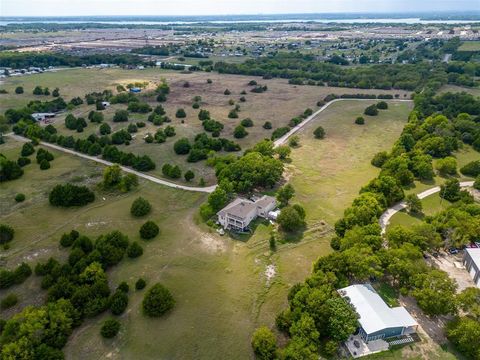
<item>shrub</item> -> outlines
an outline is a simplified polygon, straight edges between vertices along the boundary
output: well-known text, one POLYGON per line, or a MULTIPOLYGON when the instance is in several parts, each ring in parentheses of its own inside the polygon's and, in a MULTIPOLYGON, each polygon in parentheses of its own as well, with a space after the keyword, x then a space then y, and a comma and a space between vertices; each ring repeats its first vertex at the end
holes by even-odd
POLYGON ((136 258, 142 255, 143 253, 143 248, 136 242, 132 242, 127 249, 127 256, 130 258, 136 258))
POLYGON ((461 197, 461 190, 459 182, 457 179, 450 179, 440 186, 441 190, 440 193, 440 197, 441 197, 451 202, 453 202, 458 201, 461 197))
POLYGON ((17 88, 16 86, 15 93, 18 94, 23 94, 24 92, 24 90, 22 86, 18 86, 17 88))
POLYGON ((188 139, 186 138, 181 138, 174 143, 174 150, 176 154, 181 155, 185 155, 189 153, 191 149, 191 145, 188 139))
POLYGON ((266 121, 263 126, 264 129, 272 129, 272 123, 270 121, 266 121))
POLYGON ((99 130, 101 135, 107 135, 111 133, 111 127, 106 123, 102 123, 100 126, 99 130))
POLYGON ((124 281, 122 282, 117 286, 117 290, 124 292, 124 293, 128 293, 129 291, 129 285, 124 281))
POLYGON ((451 157, 445 157, 445 158, 437 160, 435 167, 439 172, 442 176, 449 175, 455 175, 457 172, 457 162, 455 158, 451 157))
POLYGON ((119 315, 123 313, 128 305, 128 295, 124 292, 120 290, 117 290, 110 298, 109 303, 110 301, 110 308, 111 312, 115 315, 119 315))
POLYGON ((145 199, 142 197, 140 197, 133 201, 130 211, 133 216, 138 217, 144 216, 148 214, 151 210, 151 206, 149 202, 145 199))
POLYGON ((230 95, 231 93, 232 92, 228 89, 227 88, 224 92, 224 95, 230 95))
POLYGON ((275 358, 275 353, 277 348, 275 336, 269 328, 264 326, 255 330, 251 342, 252 347, 257 359, 264 360, 270 360, 275 358))
POLYGON ((238 125, 234 130, 234 137, 238 139, 246 137, 248 134, 248 133, 242 125, 238 125))
POLYGON ((140 278, 136 281, 135 286, 136 290, 140 290, 144 289, 146 285, 146 281, 142 278, 140 278))
POLYGON ((64 207, 77 206, 82 206, 94 201, 95 197, 94 193, 85 186, 78 186, 68 183, 63 185, 59 184, 55 186, 52 190, 49 195, 49 201, 51 205, 56 206, 64 207))
POLYGON ((187 115, 184 109, 183 108, 179 108, 176 112, 176 117, 179 118, 186 118, 187 115))
POLYGON ((3 310, 7 309, 14 306, 18 303, 18 298, 16 294, 11 293, 2 299, 0 303, 0 308, 3 310))
POLYGON ((194 171, 188 170, 189 171, 185 172, 184 177, 187 182, 191 181, 195 176, 193 172, 194 171))
POLYGON ((40 161, 40 169, 42 170, 46 170, 50 168, 51 167, 50 162, 45 159, 44 159, 40 161))
POLYGON ((35 151, 33 144, 31 142, 27 142, 29 143, 25 143, 22 147, 21 154, 22 157, 26 157, 34 153, 35 151))
POLYGON ((175 306, 175 301, 168 289, 161 284, 157 283, 148 290, 143 300, 142 306, 144 314, 148 316, 154 317, 158 317, 164 314, 175 306))
POLYGON ((314 131, 314 135, 316 139, 323 139, 325 136, 325 129, 324 131, 323 127, 319 126, 314 131))
POLYGON ((107 338, 111 338, 115 337, 118 333, 120 329, 120 322, 115 319, 112 318, 105 320, 101 328, 101 333, 102 337, 107 338))
POLYGON ((254 125, 252 119, 248 118, 241 120, 241 125, 244 127, 252 127, 254 125))
POLYGON ((364 114, 370 116, 377 116, 378 114, 378 110, 375 104, 369 106, 364 110, 364 114))
POLYGON ((114 115, 113 120, 115 122, 124 122, 128 121, 128 115, 129 115, 127 110, 117 110, 114 115))
POLYGON ((379 109, 383 110, 388 109, 388 104, 384 101, 382 101, 376 104, 376 108, 379 109))
POLYGON ((460 172, 464 175, 474 177, 476 177, 480 175, 480 161, 478 160, 474 161, 473 161, 467 164, 460 169, 460 172))
POLYGON ((23 167, 31 163, 31 160, 29 158, 25 157, 19 157, 17 161, 17 164, 21 167, 23 167))
POLYGON ((140 234, 141 238, 147 240, 152 239, 158 235, 160 230, 158 226, 155 222, 151 221, 148 221, 142 225, 140 229, 140 234))
POLYGON ((355 121, 355 124, 360 125, 364 125, 365 123, 365 119, 362 117, 357 117, 355 121))
POLYGON ((4 224, 0 224, 0 244, 5 244, 13 240, 15 231, 14 230, 11 226, 4 224))
POLYGON ((26 197, 25 194, 21 193, 17 193, 19 194, 16 194, 15 199, 16 202, 22 202, 24 201, 26 197))
POLYGON ((229 118, 234 119, 238 118, 238 114, 236 110, 234 109, 233 109, 229 112, 228 117, 229 118))

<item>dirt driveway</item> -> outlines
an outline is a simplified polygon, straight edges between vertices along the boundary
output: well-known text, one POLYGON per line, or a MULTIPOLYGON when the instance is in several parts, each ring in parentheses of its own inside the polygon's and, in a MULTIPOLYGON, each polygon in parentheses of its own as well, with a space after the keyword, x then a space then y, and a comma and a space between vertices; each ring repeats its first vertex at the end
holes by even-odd
POLYGON ((460 251, 457 255, 453 255, 441 251, 438 258, 432 257, 431 260, 434 265, 448 274, 450 278, 455 280, 458 286, 457 292, 461 292, 463 290, 468 287, 475 287, 475 285, 467 270, 465 268, 462 263, 463 251, 460 251))

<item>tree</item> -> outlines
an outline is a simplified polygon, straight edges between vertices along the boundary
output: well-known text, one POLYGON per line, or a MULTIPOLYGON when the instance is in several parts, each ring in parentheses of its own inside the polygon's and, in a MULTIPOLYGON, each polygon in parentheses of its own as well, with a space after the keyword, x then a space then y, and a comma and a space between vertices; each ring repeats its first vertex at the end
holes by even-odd
POLYGON ((283 145, 282 146, 278 146, 275 150, 275 152, 279 155, 279 159, 280 159, 284 160, 288 158, 291 153, 291 149, 289 146, 283 145))
POLYGON ((148 221, 142 225, 139 231, 142 239, 148 240, 152 239, 158 235, 160 230, 158 226, 155 222, 151 221, 148 221))
POLYGON ((355 121, 355 124, 360 125, 364 125, 365 123, 365 119, 362 117, 357 117, 355 121))
POLYGON ((289 142, 289 146, 291 147, 295 147, 299 146, 300 138, 298 136, 294 135, 295 136, 290 137, 289 142))
POLYGON ((279 207, 284 207, 288 205, 290 199, 292 199, 295 194, 295 190, 291 184, 286 184, 286 185, 282 187, 277 191, 276 198, 279 203, 279 207))
POLYGON ((227 89, 224 91, 224 95, 230 95, 231 93, 229 89, 227 89))
POLYGON ((408 212, 412 214, 421 214, 423 210, 422 202, 421 201, 416 194, 408 194, 405 200, 407 207, 408 212))
POLYGON ((102 123, 100 126, 99 130, 101 135, 107 135, 111 133, 111 127, 106 123, 102 123))
POLYGON ((435 166, 436 170, 439 171, 440 175, 444 176, 449 175, 456 175, 457 173, 457 162, 455 158, 450 156, 442 159, 438 159, 435 166))
POLYGON ((114 164, 114 165, 106 167, 104 170, 103 175, 103 183, 102 183, 105 188, 108 188, 119 185, 122 178, 121 169, 119 165, 118 164, 114 164))
POLYGON ((142 197, 140 197, 133 201, 130 211, 133 216, 137 217, 141 217, 147 215, 151 210, 151 206, 149 202, 145 199, 142 197))
MULTIPOLYGON (((232 111, 231 109, 228 115, 228 118, 233 119, 239 118, 238 113, 236 109, 232 109, 232 111)), ((240 124, 239 126, 241 126, 240 124)))
POLYGON ((49 201, 51 205, 56 206, 64 207, 77 206, 82 206, 94 201, 95 197, 94 193, 85 186, 78 186, 68 183, 63 185, 59 184, 55 186, 52 190, 49 195, 49 201))
POLYGON ((34 153, 35 151, 35 149, 32 143, 31 142, 27 142, 29 143, 25 143, 22 147, 21 154, 21 156, 26 157, 34 153))
POLYGON ((135 286, 136 290, 140 290, 144 289, 146 285, 146 281, 142 278, 140 278, 136 281, 135 286))
POLYGON ((335 297, 328 299, 325 303, 328 309, 328 331, 331 338, 338 342, 342 342, 348 339, 349 336, 354 333, 358 326, 358 322, 357 320, 358 316, 352 306, 343 299, 336 295, 335 297))
POLYGON ((242 125, 238 125, 234 130, 234 137, 238 139, 246 137, 248 134, 248 133, 242 125))
POLYGON ((176 154, 181 155, 185 155, 189 153, 192 147, 188 139, 186 138, 181 138, 174 143, 174 150, 176 154))
POLYGON ((480 322, 468 317, 460 317, 447 324, 446 331, 447 337, 461 353, 470 359, 478 359, 480 352, 480 344, 478 340, 480 337, 480 322))
POLYGON ((241 125, 245 127, 253 127, 254 124, 253 123, 252 119, 248 118, 246 118, 241 121, 241 125))
POLYGON ((113 120, 115 122, 124 122, 128 121, 128 118, 129 114, 127 110, 117 110, 114 115, 113 120))
POLYGON ((275 335, 273 333, 268 327, 264 326, 256 329, 252 337, 251 344, 257 359, 266 360, 275 359, 275 355, 277 348, 275 335))
POLYGON ((193 172, 194 171, 188 170, 189 171, 185 172, 184 177, 187 182, 189 182, 194 179, 195 175, 193 172))
POLYGON ((127 256, 130 258, 136 258, 142 255, 143 253, 143 248, 136 242, 132 242, 127 249, 127 256))
POLYGON ((376 104, 377 109, 379 109, 383 110, 388 109, 388 105, 387 102, 383 101, 380 101, 380 102, 376 104))
POLYGON ((36 95, 43 95, 43 91, 42 87, 38 86, 36 86, 33 91, 33 94, 36 95))
POLYGON ((266 121, 263 126, 263 128, 269 130, 267 129, 272 129, 272 123, 270 121, 266 121))
POLYGON ((52 93, 52 96, 55 97, 59 97, 60 95, 59 88, 55 88, 52 93))
POLYGON ((157 283, 150 288, 147 292, 143 300, 142 305, 143 311, 145 315, 152 317, 157 317, 161 316, 173 308, 175 304, 175 301, 169 290, 161 284, 157 283))
POLYGON ((472 177, 476 177, 480 175, 480 161, 478 160, 474 161, 473 161, 467 164, 460 169, 460 172, 464 175, 472 177))
POLYGON ((184 109, 182 108, 178 108, 180 109, 177 109, 176 113, 176 117, 179 118, 186 118, 187 115, 184 109))
POLYGON ((123 313, 127 307, 128 305, 128 296, 124 291, 120 290, 116 290, 114 294, 109 298, 111 312, 115 315, 119 315, 123 313))
POLYGON ((18 86, 17 88, 16 86, 15 93, 18 94, 23 94, 24 92, 24 90, 22 86, 18 86))
POLYGON ((305 215, 299 210, 292 206, 285 206, 281 211, 277 219, 278 223, 283 230, 287 232, 294 232, 299 230, 305 226, 305 215))
POLYGON ((4 310, 10 308, 14 306, 18 303, 18 298, 16 294, 12 293, 2 299, 0 303, 0 309, 4 310))
POLYGON ((412 293, 420 308, 428 315, 444 315, 456 313, 456 306, 455 293, 457 286, 455 282, 451 280, 445 272, 433 269, 427 273, 423 273, 416 275, 413 279, 414 289, 412 293))
POLYGON ((5 244, 13 240, 15 231, 14 230, 11 226, 4 224, 0 224, 0 244, 5 244))
POLYGON ((375 104, 369 106, 364 110, 364 114, 370 116, 377 116, 378 114, 378 110, 375 104))
POLYGON ((440 197, 441 197, 451 202, 455 202, 461 199, 461 190, 459 181, 456 179, 450 179, 440 186, 440 197))
POLYGON ((110 319, 105 320, 101 328, 101 333, 102 337, 109 339, 115 337, 118 333, 120 329, 120 322, 114 318, 110 318, 110 319))
POLYGON ((24 196, 26 195, 22 193, 18 193, 17 195, 16 193, 15 200, 17 202, 21 202, 25 201, 26 196, 24 196))
POLYGON ((325 131, 323 127, 321 125, 314 130, 314 135, 316 139, 323 139, 325 136, 325 131))

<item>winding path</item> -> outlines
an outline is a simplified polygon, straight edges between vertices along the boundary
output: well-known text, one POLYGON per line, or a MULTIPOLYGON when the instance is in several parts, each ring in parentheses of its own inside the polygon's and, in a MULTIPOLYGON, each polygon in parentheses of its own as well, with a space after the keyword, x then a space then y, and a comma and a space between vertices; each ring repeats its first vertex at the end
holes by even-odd
MULTIPOLYGON (((120 165, 120 168, 125 172, 134 174, 141 178, 151 181, 155 183, 177 189, 196 192, 211 193, 215 190, 217 185, 214 185, 206 187, 201 187, 187 186, 179 184, 137 171, 127 167, 120 165)), ((334 103, 342 101, 374 101, 379 99, 342 99, 335 99, 327 103, 302 122, 293 128, 283 136, 274 142, 274 147, 277 147, 286 143, 289 138, 318 116, 321 113, 334 103)), ((114 165, 115 164, 95 156, 88 155, 50 143, 41 141, 40 144, 47 147, 66 153, 86 159, 108 166, 114 165)), ((29 139, 10 133, 5 135, 20 141, 26 142, 30 141, 29 139)), ((390 102, 410 102, 413 100, 395 99, 386 99, 390 102)))
MULTIPOLYGON (((379 223, 382 230, 382 234, 384 234, 391 218, 398 212, 406 208, 406 202, 402 201, 389 208, 383 213, 379 219, 379 223)), ((423 199, 427 197, 436 193, 440 192, 440 186, 438 186, 424 191, 418 194, 417 195, 419 199, 423 199)), ((466 181, 464 182, 460 182, 460 187, 472 187, 475 181, 466 181)))

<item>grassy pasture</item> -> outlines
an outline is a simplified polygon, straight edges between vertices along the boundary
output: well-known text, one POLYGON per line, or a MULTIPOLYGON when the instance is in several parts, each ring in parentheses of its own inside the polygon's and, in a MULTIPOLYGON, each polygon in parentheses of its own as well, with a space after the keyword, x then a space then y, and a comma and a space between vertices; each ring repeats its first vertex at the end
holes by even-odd
MULTIPOLYGON (((188 74, 157 69, 133 70, 111 69, 66 69, 47 73, 7 79, 3 86, 9 93, 1 96, 0 113, 11 107, 20 107, 32 100, 47 100, 53 97, 37 96, 32 95, 33 88, 37 85, 51 88, 59 87, 61 95, 67 100, 77 96, 83 97, 86 93, 108 89, 115 91, 116 85, 147 81, 151 83, 147 90, 140 95, 141 99, 150 103, 153 107, 157 105, 154 96, 148 96, 148 92, 155 88, 162 78, 166 78, 171 88, 171 94, 163 105, 172 121, 171 125, 175 127, 177 135, 162 144, 146 144, 142 139, 147 132, 155 133, 157 127, 149 123, 146 128, 141 129, 132 143, 125 151, 131 151, 138 154, 149 154, 157 165, 156 175, 161 175, 161 166, 166 162, 178 164, 184 172, 190 168, 195 172, 197 182, 202 176, 210 185, 214 180, 213 170, 206 167, 203 162, 192 164, 186 162, 186 157, 177 156, 173 151, 173 142, 182 137, 193 139, 195 135, 204 131, 198 117, 199 110, 192 109, 193 97, 198 95, 202 97, 201 108, 209 110, 213 118, 223 123, 225 127, 220 136, 237 141, 245 149, 265 138, 269 138, 273 130, 265 130, 262 126, 265 121, 270 121, 274 128, 286 126, 290 119, 302 113, 307 108, 317 109, 316 103, 330 93, 342 94, 361 93, 381 93, 400 94, 402 99, 406 93, 401 91, 367 90, 311 86, 299 86, 289 85, 285 79, 264 80, 260 78, 200 72, 188 74), (248 117, 254 121, 254 126, 247 129, 249 134, 245 139, 233 139, 233 131, 241 120, 248 117), (268 85, 268 91, 261 94, 252 93, 247 83, 254 78, 261 85, 268 85), (239 119, 228 119, 228 113, 234 107, 229 104, 229 99, 240 105, 239 119), (184 108, 187 114, 183 122, 175 118, 175 113, 178 108, 184 108), (24 86, 25 94, 17 95, 13 92, 16 86, 24 86), (240 96, 245 96, 246 103, 239 102, 240 96), (225 89, 230 89, 231 95, 224 95, 225 89), (190 84, 189 88, 184 87, 186 80, 190 84), (239 94, 244 90, 248 93, 245 95, 239 94), (214 82, 207 84, 209 78, 214 82)), ((83 134, 66 129, 64 123, 65 113, 55 118, 55 125, 61 134, 87 138, 91 133, 98 133, 98 125, 89 123, 83 134)), ((115 131, 128 125, 125 123, 115 124, 111 120, 116 109, 126 108, 126 105, 116 104, 104 111, 106 120, 115 131)), ((76 117, 86 117, 94 107, 85 104, 76 108, 73 112, 76 117)), ((145 121, 149 115, 131 114, 131 121, 145 121)))
MULTIPOLYGON (((276 314, 286 305, 286 295, 290 287, 310 274, 312 261, 330 251, 331 225, 354 198, 360 187, 379 171, 368 164, 375 151, 388 149, 399 134, 406 120, 410 104, 393 103, 376 118, 368 118, 365 126, 354 125, 353 121, 369 103, 349 101, 335 104, 300 132, 301 146, 294 150, 287 174, 297 191, 296 200, 307 207, 309 227, 301 241, 280 244, 273 255, 267 248, 271 225, 260 222, 253 237, 244 241, 221 237, 197 223, 197 208, 205 199, 205 195, 178 191, 142 181, 138 189, 128 194, 106 193, 96 189, 96 202, 78 209, 55 209, 48 205, 47 194, 54 184, 66 181, 88 184, 93 187, 100 181, 102 167, 85 160, 56 152, 51 170, 41 171, 35 163, 28 165, 22 178, 0 185, 1 221, 12 225, 18 232, 9 250, 1 252, 3 266, 12 267, 22 261, 34 262, 53 256, 64 258, 67 253, 57 246, 61 234, 74 228, 92 237, 116 229, 126 233, 130 239, 141 241, 145 255, 135 260, 125 259, 109 273, 112 287, 124 280, 132 286, 139 276, 145 277, 150 285, 159 280, 169 287, 177 300, 177 307, 164 318, 153 320, 142 316, 140 306, 144 291, 131 291, 128 309, 121 317, 122 329, 116 340, 103 340, 98 333, 105 315, 86 321, 71 337, 65 349, 67 358, 93 359, 102 358, 122 359, 139 358, 149 359, 174 358, 244 359, 251 357, 250 336, 255 327, 265 324, 273 326, 276 314), (162 231, 160 236, 150 242, 139 240, 138 229, 146 219, 133 219, 129 213, 130 204, 139 195, 151 200, 154 212, 146 218, 157 221, 162 231), (327 137, 323 140, 314 140, 311 131, 320 124, 327 130, 327 137), (19 192, 25 192, 28 200, 17 205, 12 198, 19 192)), ((39 288, 39 279, 33 276, 23 284, 7 290, 18 294, 22 302, 12 310, 16 311, 22 306, 43 301, 44 291, 33 297, 39 288)), ((10 158, 16 158, 20 151, 20 143, 7 138, 7 143, 0 146, 0 151, 10 158)), ((12 312, 4 312, 0 316, 8 317, 12 312)))
POLYGON ((292 151, 292 165, 287 169, 287 174, 296 190, 295 200, 305 205, 307 212, 307 219, 310 224, 323 220, 331 225, 342 216, 344 210, 358 194, 360 188, 366 184, 379 173, 379 169, 372 166, 370 162, 375 153, 385 150, 389 150, 400 134, 407 120, 408 114, 411 109, 411 103, 389 102, 389 109, 380 111, 378 116, 374 117, 365 116, 366 125, 355 125, 354 121, 357 116, 362 116, 364 108, 374 102, 343 101, 333 104, 319 116, 318 120, 309 124, 300 131, 300 147, 292 151), (314 139, 313 130, 320 125, 326 130, 326 137, 322 140, 314 139))
POLYGON ((480 51, 480 41, 466 41, 462 43, 462 45, 458 48, 458 52, 459 51, 477 52, 480 51))

